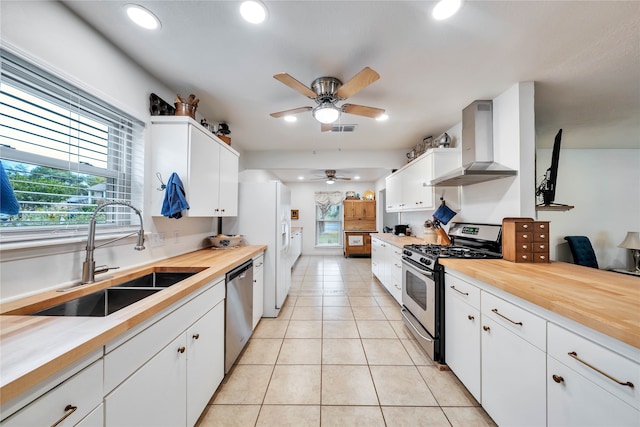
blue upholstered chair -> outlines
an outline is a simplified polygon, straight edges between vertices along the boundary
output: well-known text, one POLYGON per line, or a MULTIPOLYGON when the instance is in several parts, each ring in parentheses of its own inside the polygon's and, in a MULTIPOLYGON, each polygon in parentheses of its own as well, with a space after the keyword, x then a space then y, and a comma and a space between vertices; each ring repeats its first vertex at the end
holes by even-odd
POLYGON ((565 238, 568 242, 573 259, 575 264, 595 268, 599 268, 596 256, 590 241, 588 237, 584 236, 566 236, 565 238))

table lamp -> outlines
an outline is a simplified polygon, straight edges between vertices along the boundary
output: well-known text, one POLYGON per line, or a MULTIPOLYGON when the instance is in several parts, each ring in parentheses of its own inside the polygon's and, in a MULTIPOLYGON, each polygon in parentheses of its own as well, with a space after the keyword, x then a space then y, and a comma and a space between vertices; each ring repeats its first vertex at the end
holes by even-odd
POLYGON ((640 273, 640 232, 628 232, 625 238, 618 246, 618 247, 632 250, 632 254, 635 265, 635 272, 640 273))

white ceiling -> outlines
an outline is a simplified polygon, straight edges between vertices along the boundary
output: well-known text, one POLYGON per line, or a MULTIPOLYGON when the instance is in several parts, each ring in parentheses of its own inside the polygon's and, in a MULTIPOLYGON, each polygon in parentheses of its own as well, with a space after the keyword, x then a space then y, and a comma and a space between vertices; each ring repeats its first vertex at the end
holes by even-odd
MULTIPOLYGON (((475 99, 492 99, 520 81, 536 81, 536 140, 539 147, 550 147, 557 129, 563 128, 563 148, 640 148, 640 1, 466 1, 458 14, 445 22, 434 21, 430 16, 434 1, 265 1, 271 15, 264 25, 245 23, 238 14, 239 1, 137 1, 161 19, 162 29, 154 33, 136 27, 127 20, 122 6, 130 1, 104 1, 64 1, 67 6, 157 78, 183 96, 194 92, 200 99, 198 111, 212 123, 228 122, 234 145, 244 151, 265 150, 408 150, 428 135, 436 136, 461 120, 461 110, 475 99), (296 124, 269 117, 268 113, 315 104, 271 77, 284 70, 306 85, 319 76, 334 76, 346 82, 366 65, 378 72, 382 78, 352 97, 347 102, 386 109, 390 119, 384 122, 343 113, 342 124, 358 124, 355 133, 323 133, 309 112, 299 114, 296 124)), ((306 170, 303 164, 299 170, 289 170, 290 177, 306 170)), ((359 173, 360 169, 341 169, 339 173, 359 173)), ((307 176, 315 172, 306 167, 307 176)))

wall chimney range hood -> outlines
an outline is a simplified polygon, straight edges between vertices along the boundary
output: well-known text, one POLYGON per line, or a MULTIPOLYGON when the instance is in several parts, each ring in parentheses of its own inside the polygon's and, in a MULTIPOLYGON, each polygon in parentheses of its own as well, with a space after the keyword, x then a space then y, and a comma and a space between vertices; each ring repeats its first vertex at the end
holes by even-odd
POLYGON ((435 186, 453 186, 470 185, 517 175, 518 172, 493 161, 493 135, 492 112, 492 101, 481 101, 474 102, 463 110, 462 119, 462 131, 461 154, 463 166, 432 180, 431 184, 435 186))

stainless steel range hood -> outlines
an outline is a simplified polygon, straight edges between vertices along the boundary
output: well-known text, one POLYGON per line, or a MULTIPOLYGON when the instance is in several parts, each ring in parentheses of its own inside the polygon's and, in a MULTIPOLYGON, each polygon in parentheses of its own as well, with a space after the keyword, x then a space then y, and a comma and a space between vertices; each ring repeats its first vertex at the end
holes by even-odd
POLYGON ((518 172, 493 161, 493 136, 492 113, 492 101, 475 101, 463 110, 462 123, 462 131, 461 154, 463 166, 431 181, 431 185, 442 186, 452 186, 469 185, 508 177, 517 175, 518 172))

